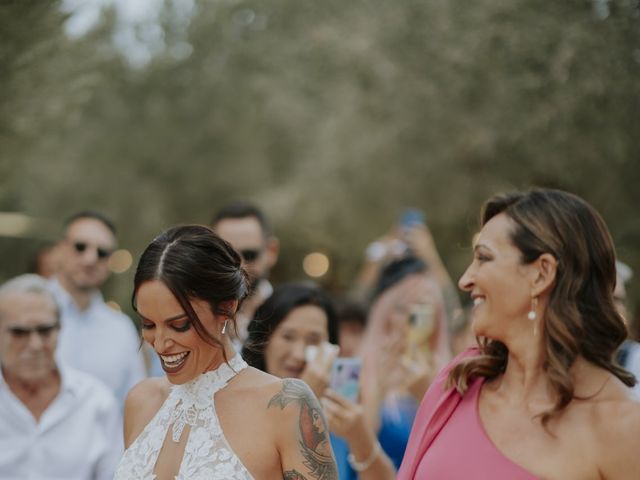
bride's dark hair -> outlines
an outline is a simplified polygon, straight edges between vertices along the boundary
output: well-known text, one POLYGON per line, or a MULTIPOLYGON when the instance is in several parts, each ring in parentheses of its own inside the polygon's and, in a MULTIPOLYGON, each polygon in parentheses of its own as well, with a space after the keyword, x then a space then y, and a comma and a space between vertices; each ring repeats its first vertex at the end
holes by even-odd
POLYGON ((225 316, 231 320, 235 329, 234 312, 227 306, 234 301, 242 302, 248 292, 247 274, 241 267, 241 260, 238 253, 209 227, 200 225, 185 225, 171 228, 157 236, 146 248, 141 256, 135 273, 132 306, 136 310, 136 295, 141 285, 147 281, 158 280, 164 283, 173 294, 187 314, 199 336, 210 345, 222 347, 220 341, 211 335, 203 325, 193 308, 190 301, 196 299, 207 301, 213 313, 225 316))

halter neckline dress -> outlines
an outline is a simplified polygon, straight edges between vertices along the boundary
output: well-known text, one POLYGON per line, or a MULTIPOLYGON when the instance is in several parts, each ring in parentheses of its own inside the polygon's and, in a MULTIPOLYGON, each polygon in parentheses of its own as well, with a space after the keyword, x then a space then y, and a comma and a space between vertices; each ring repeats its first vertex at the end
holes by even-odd
POLYGON ((214 404, 214 394, 226 386, 231 379, 248 366, 237 353, 228 363, 223 363, 215 370, 203 373, 193 380, 184 384, 173 386, 169 395, 157 413, 136 439, 125 452, 117 469, 114 480, 156 480, 154 470, 161 449, 171 427, 171 437, 168 441, 179 442, 186 426, 190 427, 184 453, 176 480, 221 480, 225 479, 254 480, 251 475, 231 448, 223 433, 214 404))

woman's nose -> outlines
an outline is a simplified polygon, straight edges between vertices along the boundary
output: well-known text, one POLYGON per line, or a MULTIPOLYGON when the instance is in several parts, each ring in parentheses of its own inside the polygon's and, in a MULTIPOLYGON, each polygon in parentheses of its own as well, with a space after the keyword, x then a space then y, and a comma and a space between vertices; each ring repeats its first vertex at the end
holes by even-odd
POLYGON ((306 344, 303 340, 299 340, 295 342, 294 342, 291 353, 292 357, 296 359, 298 361, 305 361, 305 352, 306 344))
POLYGON ((173 341, 167 334, 167 332, 162 329, 157 328, 155 334, 153 344, 154 349, 158 352, 163 353, 168 352, 168 349, 173 345, 173 341))
POLYGON ((472 266, 470 265, 465 271, 458 281, 458 286, 461 290, 466 291, 470 291, 473 287, 473 283, 472 266))

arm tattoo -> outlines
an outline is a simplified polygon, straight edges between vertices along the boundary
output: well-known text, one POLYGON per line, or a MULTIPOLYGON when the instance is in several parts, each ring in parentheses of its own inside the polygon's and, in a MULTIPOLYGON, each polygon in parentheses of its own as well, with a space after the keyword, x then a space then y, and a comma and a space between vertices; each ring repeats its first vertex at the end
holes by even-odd
MULTIPOLYGON (((332 455, 328 437, 329 429, 317 399, 305 383, 297 379, 283 379, 283 389, 269 401, 268 407, 276 406, 283 410, 288 404, 295 403, 300 407, 299 424, 299 441, 300 451, 304 459, 303 463, 309 470, 313 479, 324 480, 338 480, 335 462, 332 455)), ((305 477, 294 470, 285 472, 285 479, 295 479, 305 480, 305 477), (286 476, 295 474, 299 476, 286 476)))
POLYGON ((306 477, 299 472, 294 469, 294 470, 285 471, 284 473, 283 480, 307 480, 306 477))

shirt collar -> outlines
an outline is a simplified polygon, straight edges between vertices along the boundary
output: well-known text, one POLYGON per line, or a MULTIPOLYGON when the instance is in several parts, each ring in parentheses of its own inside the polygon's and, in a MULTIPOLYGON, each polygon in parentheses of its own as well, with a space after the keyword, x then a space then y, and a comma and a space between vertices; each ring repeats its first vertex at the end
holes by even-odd
POLYGON ((78 384, 72 380, 73 376, 71 370, 64 363, 57 361, 57 365, 61 380, 61 384, 60 393, 69 393, 75 396, 79 393, 78 390, 78 384))

